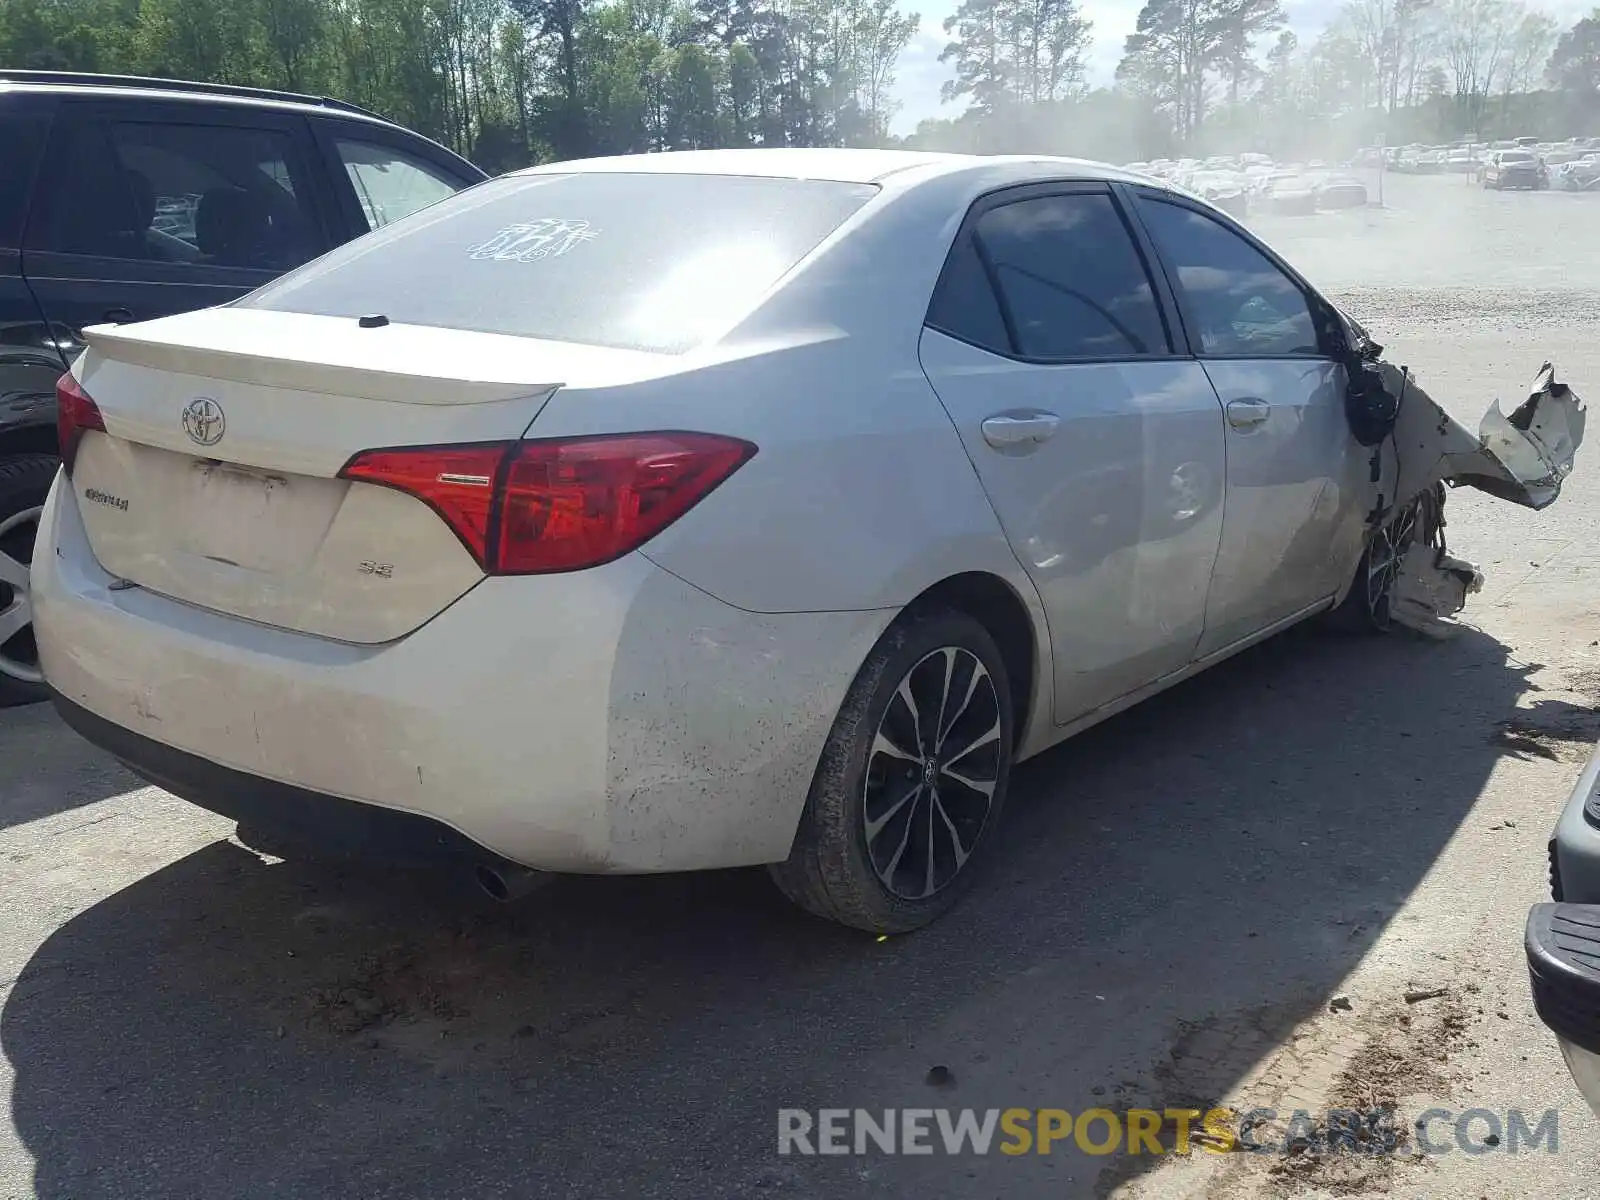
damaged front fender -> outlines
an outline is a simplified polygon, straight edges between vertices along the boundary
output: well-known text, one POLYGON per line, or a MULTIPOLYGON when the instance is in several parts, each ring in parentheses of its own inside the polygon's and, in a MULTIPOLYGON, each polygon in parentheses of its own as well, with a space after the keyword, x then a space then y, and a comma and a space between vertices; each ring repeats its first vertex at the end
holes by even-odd
POLYGON ((1501 412, 1498 400, 1489 406, 1475 435, 1449 415, 1416 382, 1406 369, 1382 361, 1376 364, 1386 392, 1399 398, 1392 436, 1398 469, 1392 496, 1401 501, 1418 495, 1436 482, 1476 488, 1498 497, 1539 511, 1556 500, 1584 435, 1586 408, 1574 391, 1556 379, 1553 365, 1545 363, 1525 400, 1508 416, 1501 412))
POLYGON ((1388 604, 1393 620, 1431 636, 1446 637, 1459 628, 1450 619, 1483 584, 1482 574, 1472 563, 1449 555, 1443 534, 1446 487, 1468 486, 1538 511, 1556 501, 1584 436, 1587 411, 1577 394, 1556 379, 1555 367, 1546 362, 1537 376, 1526 400, 1507 416, 1494 401, 1474 434, 1453 418, 1424 391, 1405 368, 1370 359, 1363 367, 1367 397, 1380 397, 1379 405, 1393 414, 1387 439, 1394 453, 1390 471, 1374 470, 1372 520, 1376 527, 1395 521, 1394 513, 1414 508, 1414 539, 1402 551, 1388 604))

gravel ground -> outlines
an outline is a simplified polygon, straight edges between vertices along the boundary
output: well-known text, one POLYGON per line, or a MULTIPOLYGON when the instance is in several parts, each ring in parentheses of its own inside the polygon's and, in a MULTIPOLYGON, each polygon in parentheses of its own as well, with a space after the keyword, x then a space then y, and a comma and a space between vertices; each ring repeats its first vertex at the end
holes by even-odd
MULTIPOLYGON (((1227 1197, 1391 1194, 1426 1198, 1587 1196, 1600 1134, 1530 1008, 1519 943, 1526 907, 1544 896, 1545 836, 1596 735, 1600 684, 1600 472, 1582 461, 1559 505, 1539 515, 1466 493, 1451 498, 1451 546, 1487 570, 1470 629, 1452 642, 1348 641, 1297 632, 1250 652, 1021 768, 998 870, 948 919, 922 935, 879 942, 792 913, 754 870, 676 878, 559 881, 515 910, 491 909, 451 882, 262 857, 229 840, 229 825, 135 781, 37 709, 0 713, 0 1082, 12 1101, 0 1134, 0 1197, 820 1197, 1227 1197), (778 1157, 774 1130, 779 1107, 1146 1106, 1191 1099, 1314 1106, 1372 1097, 1402 1108, 1559 1110, 1559 1152, 1344 1161, 1240 1155, 1121 1159, 1065 1153, 1017 1158, 778 1157), (1448 990, 1413 1006, 1402 997, 1412 987, 1448 990)), ((1389 179, 1385 210, 1259 223, 1268 237, 1349 305, 1444 404, 1471 420, 1496 396, 1512 401, 1547 356, 1582 390, 1600 390, 1600 307, 1582 283, 1600 277, 1600 197, 1485 194, 1456 179, 1389 179)))

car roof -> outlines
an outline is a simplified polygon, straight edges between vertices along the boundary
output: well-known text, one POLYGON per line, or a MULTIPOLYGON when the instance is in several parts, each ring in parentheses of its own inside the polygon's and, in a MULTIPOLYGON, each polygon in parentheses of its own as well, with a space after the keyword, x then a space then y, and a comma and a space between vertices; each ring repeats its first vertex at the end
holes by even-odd
POLYGON ((394 125, 377 114, 345 101, 290 92, 231 85, 172 80, 149 77, 109 75, 77 72, 18 70, 0 67, 0 95, 19 92, 85 96, 108 96, 166 100, 275 109, 332 111, 368 122, 389 126, 394 125))
POLYGON ((1041 180, 1068 174, 1073 178, 1148 183, 1146 176, 1104 163, 1054 156, 993 156, 894 150, 838 148, 752 148, 679 151, 605 157, 540 164, 517 174, 543 174, 581 172, 712 174, 813 179, 852 183, 880 183, 893 176, 915 171, 917 180, 1011 167, 1019 177, 1035 173, 1041 180))

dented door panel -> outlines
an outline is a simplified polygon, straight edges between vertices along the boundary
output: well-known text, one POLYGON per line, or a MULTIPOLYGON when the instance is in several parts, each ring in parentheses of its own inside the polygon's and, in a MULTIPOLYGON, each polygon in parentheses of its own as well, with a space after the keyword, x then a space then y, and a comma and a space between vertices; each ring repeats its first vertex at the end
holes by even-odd
POLYGON ((1208 360, 1203 363, 1226 412, 1227 484, 1222 542, 1206 608, 1206 628, 1197 653, 1203 658, 1319 601, 1338 589, 1359 553, 1365 470, 1344 418, 1345 369, 1323 358, 1253 360, 1208 360), (1240 421, 1240 406, 1261 404, 1264 410, 1240 421))

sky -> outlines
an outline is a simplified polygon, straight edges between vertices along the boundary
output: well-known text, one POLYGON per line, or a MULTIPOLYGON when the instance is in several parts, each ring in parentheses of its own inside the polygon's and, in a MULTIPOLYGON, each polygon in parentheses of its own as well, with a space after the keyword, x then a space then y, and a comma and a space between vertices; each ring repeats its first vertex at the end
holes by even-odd
MULTIPOLYGON (((965 107, 965 100, 949 104, 940 104, 940 86, 953 73, 948 65, 937 62, 950 37, 943 30, 943 20, 953 13, 961 0, 901 0, 904 8, 921 12, 920 30, 898 61, 896 91, 901 107, 890 127, 893 134, 910 134, 921 120, 932 117, 956 118, 965 107)), ((1093 43, 1086 57, 1087 82, 1092 87, 1111 85, 1126 36, 1133 31, 1143 0, 1079 0, 1081 10, 1093 23, 1093 43)), ((1341 0, 1286 0, 1283 5, 1290 27, 1304 45, 1322 31, 1341 6, 1341 0)), ((1549 0, 1538 6, 1552 13, 1566 27, 1587 12, 1594 0, 1549 0)))

